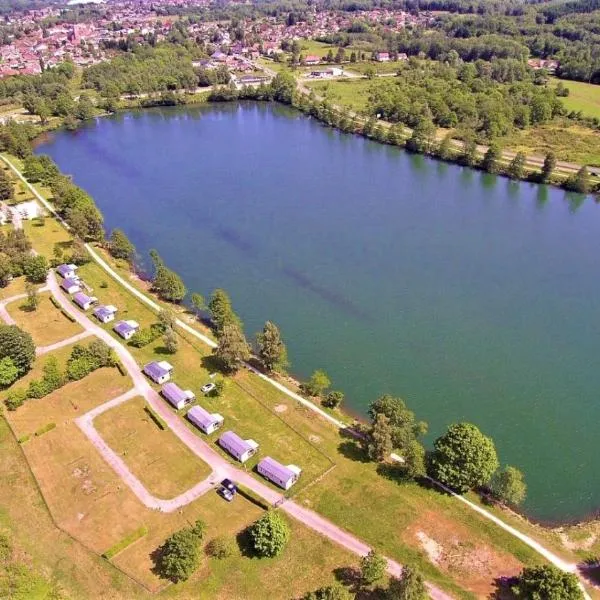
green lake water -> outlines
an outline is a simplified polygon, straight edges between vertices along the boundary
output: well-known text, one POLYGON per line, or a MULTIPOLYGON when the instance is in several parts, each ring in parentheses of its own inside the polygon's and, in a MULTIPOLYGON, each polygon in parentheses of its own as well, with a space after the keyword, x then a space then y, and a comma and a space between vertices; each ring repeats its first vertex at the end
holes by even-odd
POLYGON ((316 368, 325 368, 353 411, 365 415, 368 403, 384 392, 401 396, 430 426, 429 442, 451 422, 469 420, 495 439, 502 461, 523 469, 530 488, 525 510, 540 520, 582 519, 600 507, 600 482, 596 475, 600 421, 600 272, 600 208, 593 201, 542 186, 519 183, 431 160, 328 129, 281 105, 231 104, 189 109, 158 109, 101 119, 77 131, 52 134, 37 150, 48 154, 94 197, 105 216, 107 228, 122 227, 142 254, 155 247, 168 265, 181 274, 189 289, 208 295, 217 286, 228 290, 251 335, 269 318, 279 324, 287 341, 293 372, 304 378, 316 368))

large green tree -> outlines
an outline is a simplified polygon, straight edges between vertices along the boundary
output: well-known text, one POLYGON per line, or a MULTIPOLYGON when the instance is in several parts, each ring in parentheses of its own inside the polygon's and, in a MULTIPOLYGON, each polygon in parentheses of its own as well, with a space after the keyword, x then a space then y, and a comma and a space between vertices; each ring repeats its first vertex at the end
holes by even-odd
POLYGON ((361 579, 364 585, 371 585, 381 579, 385 573, 387 565, 387 562, 385 558, 374 550, 371 550, 367 555, 362 557, 360 563, 361 579))
POLYGON ((523 474, 520 470, 512 466, 507 466, 502 469, 495 472, 491 480, 489 486, 492 493, 498 500, 515 506, 521 504, 526 496, 527 488, 523 474))
POLYGON ((241 327, 241 321, 233 310, 229 296, 223 289, 216 289, 211 296, 208 306, 215 332, 218 337, 222 335, 225 325, 235 324, 241 327))
POLYGON ((31 256, 26 259, 23 264, 23 271, 27 278, 30 282, 40 284, 46 281, 49 265, 45 257, 41 255, 34 255, 36 256, 31 256))
POLYGON ((294 94, 296 87, 296 81, 293 75, 290 72, 280 71, 273 79, 271 83, 271 88, 274 99, 285 104, 291 104, 293 100, 294 94))
POLYGON ((257 340, 259 351, 259 356, 262 362, 269 371, 284 372, 289 363, 287 357, 287 349, 281 337, 279 328, 271 321, 267 321, 264 326, 263 331, 257 335, 257 340))
POLYGON ((273 510, 269 510, 257 521, 250 527, 249 534, 254 549, 258 556, 263 557, 273 557, 279 555, 283 550, 287 544, 290 538, 290 529, 287 523, 280 513, 273 510))
POLYGON ((247 341, 241 329, 237 323, 231 323, 224 326, 222 333, 219 338, 218 345, 214 350, 214 354, 221 364, 223 369, 228 372, 234 372, 238 370, 243 362, 249 360, 250 356, 250 349, 247 341))
POLYGON ((393 428, 390 423, 390 419, 385 414, 377 414, 368 435, 366 446, 368 455, 371 460, 382 462, 388 459, 393 449, 393 428))
POLYGON ((554 566, 547 565, 524 568, 519 578, 519 581, 513 590, 516 596, 523 600, 583 600, 584 596, 579 584, 577 576, 572 573, 567 573, 554 566))
POLYGON ((155 270, 155 274, 152 283, 152 290, 157 292, 160 298, 175 303, 180 302, 185 296, 187 292, 185 285, 179 275, 170 269, 166 267, 156 251, 152 250, 150 254, 154 264, 155 270))
POLYGON ((168 538, 159 550, 158 555, 157 566, 159 571, 162 576, 175 582, 184 581, 188 579, 199 566, 201 557, 201 549, 200 544, 202 540, 204 528, 198 521, 194 526, 177 531, 168 538))
POLYGON ((318 396, 324 393, 331 385, 331 381, 325 371, 318 369, 313 372, 313 373, 308 381, 302 384, 302 388, 304 392, 311 396, 318 396))
POLYGON ((26 373, 31 367, 35 358, 35 346, 30 334, 22 330, 17 325, 0 325, 0 359, 10 357, 13 363, 18 370, 20 375, 26 373))
POLYGON ((123 259, 130 262, 133 258, 135 253, 135 247, 125 234, 121 229, 116 228, 112 230, 109 242, 109 251, 113 257, 123 259))
POLYGON ((492 439, 484 435, 475 425, 468 423, 452 424, 444 435, 436 440, 429 464, 429 472, 432 477, 459 493, 464 493, 471 489, 488 483, 499 465, 496 450, 492 439))

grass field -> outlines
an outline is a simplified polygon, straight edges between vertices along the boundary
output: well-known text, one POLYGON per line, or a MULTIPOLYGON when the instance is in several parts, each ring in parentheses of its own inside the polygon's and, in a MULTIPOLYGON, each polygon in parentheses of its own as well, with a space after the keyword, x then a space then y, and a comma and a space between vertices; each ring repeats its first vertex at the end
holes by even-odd
POLYGON ((96 429, 112 449, 120 455, 134 474, 152 494, 160 498, 170 499, 186 491, 208 476, 211 471, 208 465, 195 456, 170 430, 161 430, 144 409, 146 404, 143 398, 136 397, 98 416, 94 421, 96 429))
POLYGON ((36 346, 46 346, 69 338, 83 331, 79 324, 71 322, 59 309, 54 306, 50 300, 50 293, 39 293, 39 305, 35 311, 29 311, 24 306, 24 300, 18 300, 7 305, 7 309, 19 327, 30 333, 36 346))
POLYGON ((351 80, 323 81, 307 82, 306 84, 309 88, 314 90, 316 94, 323 97, 332 103, 344 106, 354 111, 361 112, 366 109, 370 92, 374 82, 366 79, 355 79, 351 80))
POLYGON ((23 222, 24 231, 31 241, 34 248, 49 260, 53 257, 54 247, 57 243, 62 244, 67 253, 71 242, 71 238, 61 225, 54 218, 48 218, 43 220, 43 226, 40 222, 26 221, 23 222))
MULTIPOLYGON (((70 421, 97 406, 131 389, 132 383, 130 378, 121 376, 116 368, 103 368, 95 371, 81 380, 69 383, 61 388, 39 400, 33 399, 26 401, 24 405, 15 411, 7 413, 7 417, 12 426, 17 438, 33 433, 48 423, 54 422, 58 424, 66 421, 70 421)), ((65 352, 58 359, 63 366, 66 361, 65 352)), ((42 366, 45 361, 44 357, 37 360, 42 366)), ((68 347, 69 353, 73 347, 68 347)), ((22 385, 22 379, 17 385, 22 385)))
POLYGON ((9 282, 7 286, 0 288, 0 300, 4 300, 13 296, 24 294, 25 290, 26 280, 24 276, 15 278, 9 282))
POLYGON ((584 116, 600 118, 600 85, 593 84, 582 82, 563 80, 556 78, 550 78, 550 85, 555 87, 560 80, 569 91, 569 96, 560 99, 568 111, 581 111, 584 116))
POLYGON ((501 140, 502 148, 543 156, 549 151, 553 151, 559 160, 569 161, 596 166, 600 166, 600 133, 580 126, 559 122, 524 130, 518 130, 501 140))

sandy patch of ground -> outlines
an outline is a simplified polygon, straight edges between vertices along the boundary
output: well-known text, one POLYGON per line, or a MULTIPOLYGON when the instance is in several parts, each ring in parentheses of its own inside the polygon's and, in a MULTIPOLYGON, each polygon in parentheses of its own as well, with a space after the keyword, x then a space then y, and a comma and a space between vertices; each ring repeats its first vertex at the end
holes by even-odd
POLYGON ((274 407, 275 412, 280 413, 286 412, 288 410, 288 406, 284 404, 279 404, 274 407))
POLYGON ((313 434, 309 435, 309 437, 310 443, 318 443, 321 441, 321 437, 317 435, 313 434))
POLYGON ((405 539, 412 545, 417 545, 437 567, 451 575, 463 587, 481 597, 486 597, 495 589, 494 580, 501 576, 513 576, 519 573, 522 565, 511 555, 499 552, 483 542, 473 539, 472 534, 459 523, 446 519, 441 514, 429 512, 422 513, 406 532, 405 539))

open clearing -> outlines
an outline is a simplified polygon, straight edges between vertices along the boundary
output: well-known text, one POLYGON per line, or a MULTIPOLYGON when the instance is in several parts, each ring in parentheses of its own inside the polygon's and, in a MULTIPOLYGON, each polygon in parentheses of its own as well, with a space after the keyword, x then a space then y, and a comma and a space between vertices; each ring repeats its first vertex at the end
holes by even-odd
POLYGON ((560 80, 569 91, 569 96, 560 99, 565 106, 570 111, 581 111, 584 116, 600 118, 600 85, 591 84, 589 83, 551 78, 550 85, 555 87, 560 80))
POLYGON ((306 84, 309 88, 314 90, 316 94, 322 96, 332 103, 346 107, 358 112, 364 111, 367 107, 370 91, 375 81, 366 79, 354 79, 352 80, 321 81, 307 82, 306 84))
POLYGON ((12 279, 5 287, 0 288, 0 300, 4 300, 17 295, 24 294, 25 290, 26 278, 23 276, 12 279))
POLYGON ((111 448, 119 454, 134 474, 153 495, 165 499, 170 499, 186 491, 208 476, 212 470, 198 458, 169 430, 161 430, 145 410, 146 403, 142 397, 136 397, 98 416, 94 422, 96 429, 111 448))
POLYGON ((24 300, 18 300, 7 305, 8 312, 14 319, 19 327, 30 333, 36 346, 46 346, 69 338, 83 331, 79 325, 70 321, 61 311, 53 305, 50 299, 50 293, 39 293, 39 305, 35 311, 30 311, 24 308, 24 300))

